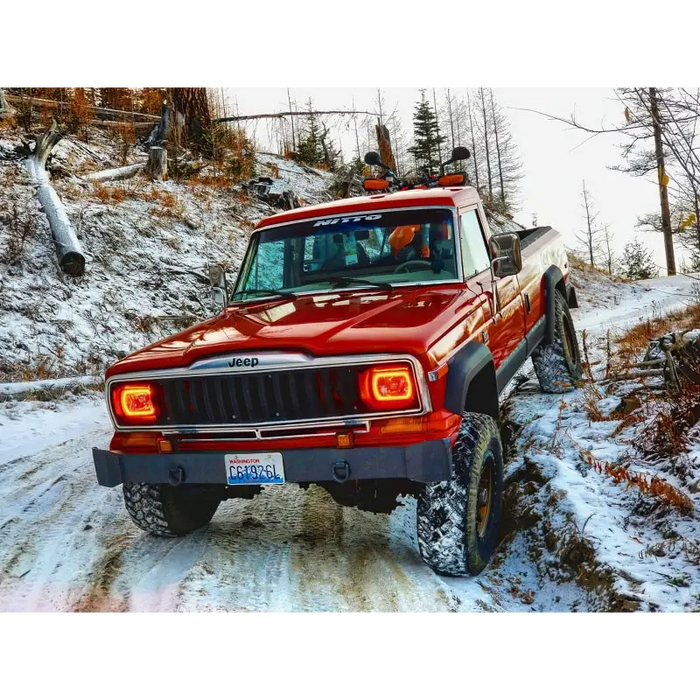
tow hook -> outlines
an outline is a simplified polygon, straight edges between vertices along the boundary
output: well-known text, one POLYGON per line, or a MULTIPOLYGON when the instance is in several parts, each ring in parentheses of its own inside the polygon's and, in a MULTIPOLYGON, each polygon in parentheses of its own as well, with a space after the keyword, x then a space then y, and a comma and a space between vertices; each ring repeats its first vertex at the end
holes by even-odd
POLYGON ((334 480, 340 483, 345 482, 349 478, 350 472, 350 466, 348 462, 344 460, 338 460, 332 464, 332 473, 334 480))
POLYGON ((183 469, 180 465, 178 467, 170 469, 168 476, 170 485, 177 486, 181 484, 185 479, 185 474, 183 469))

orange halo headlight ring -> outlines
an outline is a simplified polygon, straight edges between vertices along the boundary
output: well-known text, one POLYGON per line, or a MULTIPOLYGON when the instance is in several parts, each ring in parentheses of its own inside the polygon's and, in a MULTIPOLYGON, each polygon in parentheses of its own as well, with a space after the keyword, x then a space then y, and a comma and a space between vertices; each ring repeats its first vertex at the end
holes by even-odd
POLYGON ((360 382, 360 390, 361 396, 366 405, 375 410, 386 410, 410 408, 418 405, 416 388, 413 373, 410 367, 406 365, 399 366, 379 366, 370 368, 361 375, 360 382))
POLYGON ((159 405, 156 386, 150 382, 141 382, 137 384, 126 383, 117 385, 111 389, 111 397, 112 407, 119 423, 126 425, 142 425, 155 423, 158 419, 159 405))

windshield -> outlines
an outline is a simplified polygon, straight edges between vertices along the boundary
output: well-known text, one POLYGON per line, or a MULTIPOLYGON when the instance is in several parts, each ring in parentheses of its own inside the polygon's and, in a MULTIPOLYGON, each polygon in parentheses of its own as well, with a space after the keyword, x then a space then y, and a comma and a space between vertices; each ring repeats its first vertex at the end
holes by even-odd
POLYGON ((269 229, 262 229, 254 234, 236 289, 241 298, 268 293, 313 291, 352 287, 373 286, 389 289, 394 284, 457 281, 458 273, 452 212, 447 209, 415 209, 389 212, 362 213, 352 216, 297 222, 269 229))

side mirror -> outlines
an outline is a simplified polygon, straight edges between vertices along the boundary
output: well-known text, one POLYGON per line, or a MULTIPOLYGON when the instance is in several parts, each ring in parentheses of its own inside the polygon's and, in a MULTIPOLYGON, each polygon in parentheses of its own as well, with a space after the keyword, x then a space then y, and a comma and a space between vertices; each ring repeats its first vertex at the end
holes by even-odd
POLYGON ((228 298, 226 276, 224 268, 220 265, 209 265, 209 278, 211 286, 211 292, 214 303, 224 308, 228 305, 228 298))
POLYGON ((457 161, 469 159, 471 154, 468 148, 460 146, 458 146, 453 149, 451 156, 449 160, 441 164, 441 173, 444 173, 445 166, 449 165, 457 161))
POLYGON ((502 278, 518 274, 522 269, 521 241, 518 235, 514 233, 506 233, 492 236, 489 243, 492 260, 491 265, 493 273, 497 278, 502 278))
POLYGON ((453 149, 451 157, 449 162, 451 163, 456 161, 465 160, 469 159, 471 154, 468 148, 460 146, 458 146, 453 149))
POLYGON ((379 153, 372 151, 365 154, 364 160, 367 165, 374 166, 382 166, 381 158, 379 153))

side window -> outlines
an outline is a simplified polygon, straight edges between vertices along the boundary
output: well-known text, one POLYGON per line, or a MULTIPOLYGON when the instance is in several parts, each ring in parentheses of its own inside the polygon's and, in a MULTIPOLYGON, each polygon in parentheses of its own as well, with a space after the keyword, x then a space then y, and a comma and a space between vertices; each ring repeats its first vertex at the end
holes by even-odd
POLYGON ((490 257, 486 246, 476 210, 471 210, 461 215, 461 234, 462 256, 465 277, 468 278, 490 267, 490 257))

